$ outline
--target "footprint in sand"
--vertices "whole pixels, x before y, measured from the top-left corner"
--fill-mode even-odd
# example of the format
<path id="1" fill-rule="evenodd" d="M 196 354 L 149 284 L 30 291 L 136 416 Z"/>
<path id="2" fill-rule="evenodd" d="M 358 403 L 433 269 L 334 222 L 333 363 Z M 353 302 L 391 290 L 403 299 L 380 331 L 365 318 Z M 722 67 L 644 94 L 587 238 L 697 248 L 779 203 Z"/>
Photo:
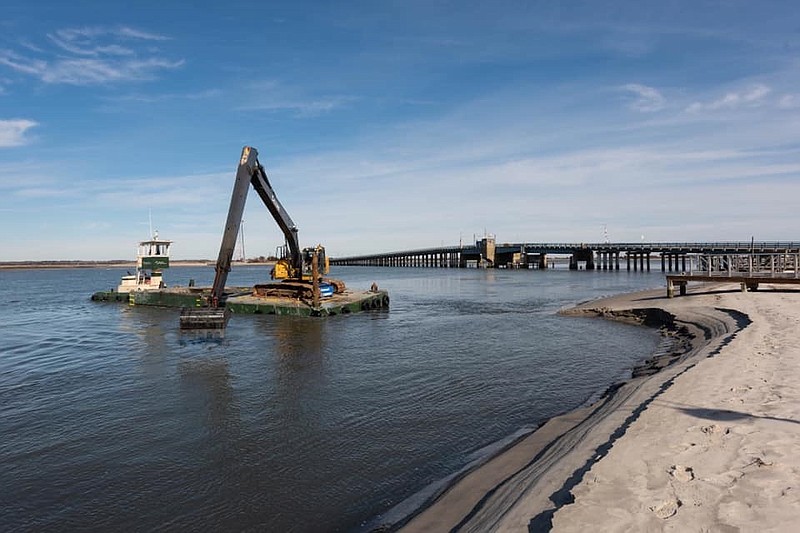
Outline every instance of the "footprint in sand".
<path id="1" fill-rule="evenodd" d="M 706 426 L 702 426 L 700 429 L 703 433 L 708 434 L 713 434 L 720 433 L 729 434 L 731 430 L 729 427 L 722 427 L 716 424 Z"/>
<path id="2" fill-rule="evenodd" d="M 683 482 L 687 482 L 692 481 L 695 477 L 693 472 L 693 468 L 679 465 L 671 465 L 667 471 L 672 477 L 679 481 Z"/>
<path id="3" fill-rule="evenodd" d="M 681 500 L 676 499 L 666 500 L 659 504 L 648 508 L 658 517 L 662 519 L 666 519 L 676 514 L 678 509 L 682 504 Z"/>

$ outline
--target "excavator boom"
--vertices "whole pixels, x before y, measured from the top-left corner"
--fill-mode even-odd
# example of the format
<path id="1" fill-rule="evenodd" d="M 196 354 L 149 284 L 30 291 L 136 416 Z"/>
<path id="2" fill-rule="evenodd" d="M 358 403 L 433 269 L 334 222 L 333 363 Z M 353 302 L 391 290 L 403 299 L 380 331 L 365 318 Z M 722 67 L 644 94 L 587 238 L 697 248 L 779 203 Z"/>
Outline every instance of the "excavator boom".
<path id="1" fill-rule="evenodd" d="M 257 149 L 247 146 L 243 148 L 234 184 L 227 220 L 215 269 L 215 277 L 211 293 L 212 305 L 216 306 L 221 301 L 229 272 L 249 188 L 251 184 L 277 223 L 284 235 L 289 248 L 292 266 L 298 273 L 302 268 L 302 257 L 299 246 L 298 229 L 287 212 L 278 199 L 269 182 L 263 166 L 258 161 Z"/>
<path id="2" fill-rule="evenodd" d="M 278 199 L 270 184 L 263 166 L 259 163 L 257 149 L 248 146 L 244 146 L 237 170 L 224 232 L 215 269 L 215 276 L 208 303 L 209 307 L 197 309 L 186 308 L 182 311 L 180 320 L 181 328 L 188 329 L 221 329 L 225 327 L 229 315 L 224 309 L 224 290 L 231 264 L 250 184 L 254 188 L 282 231 L 289 249 L 291 269 L 298 273 L 302 272 L 303 260 L 299 245 L 298 229 Z"/>

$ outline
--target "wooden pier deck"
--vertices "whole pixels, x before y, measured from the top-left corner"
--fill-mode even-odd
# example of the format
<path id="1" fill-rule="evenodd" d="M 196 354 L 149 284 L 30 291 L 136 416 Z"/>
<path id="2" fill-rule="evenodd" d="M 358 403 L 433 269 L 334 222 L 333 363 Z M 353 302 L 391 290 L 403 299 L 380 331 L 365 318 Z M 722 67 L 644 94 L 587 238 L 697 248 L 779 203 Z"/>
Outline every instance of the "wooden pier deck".
<path id="1" fill-rule="evenodd" d="M 743 292 L 757 290 L 760 284 L 800 284 L 800 254 L 774 253 L 751 253 L 747 254 L 707 254 L 698 256 L 688 272 L 666 275 L 667 289 L 667 298 L 675 297 L 675 287 L 677 286 L 680 295 L 686 295 L 688 282 L 739 283 Z"/>
<path id="2" fill-rule="evenodd" d="M 675 286 L 678 287 L 680 295 L 685 295 L 688 282 L 740 283 L 742 292 L 757 290 L 760 284 L 793 284 L 800 285 L 800 278 L 796 277 L 792 274 L 788 276 L 752 275 L 738 275 L 716 274 L 711 275 L 695 274 L 672 274 L 666 276 L 667 282 L 667 297 L 672 298 L 675 294 Z"/>

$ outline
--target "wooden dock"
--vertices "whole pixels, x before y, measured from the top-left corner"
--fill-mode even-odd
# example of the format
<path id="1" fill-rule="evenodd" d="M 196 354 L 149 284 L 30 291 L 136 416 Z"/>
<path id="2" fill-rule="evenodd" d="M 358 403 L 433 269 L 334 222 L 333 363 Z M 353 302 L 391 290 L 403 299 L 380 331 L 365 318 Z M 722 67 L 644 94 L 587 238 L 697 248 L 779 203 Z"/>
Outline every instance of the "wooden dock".
<path id="1" fill-rule="evenodd" d="M 686 295 L 688 282 L 739 283 L 743 292 L 757 290 L 760 284 L 800 284 L 800 254 L 774 253 L 750 253 L 748 254 L 707 254 L 698 256 L 692 263 L 689 271 L 677 274 L 670 274 L 666 276 L 668 298 L 674 297 L 676 285 L 680 295 Z"/>

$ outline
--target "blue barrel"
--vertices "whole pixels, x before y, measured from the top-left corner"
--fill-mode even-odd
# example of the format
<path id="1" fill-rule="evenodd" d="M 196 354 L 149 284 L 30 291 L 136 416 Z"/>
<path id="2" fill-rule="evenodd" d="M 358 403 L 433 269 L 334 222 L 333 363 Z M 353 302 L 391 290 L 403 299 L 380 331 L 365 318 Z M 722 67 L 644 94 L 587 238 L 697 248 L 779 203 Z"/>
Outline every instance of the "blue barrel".
<path id="1" fill-rule="evenodd" d="M 321 297 L 332 297 L 335 291 L 333 285 L 326 283 L 320 283 L 319 285 L 320 293 Z"/>

